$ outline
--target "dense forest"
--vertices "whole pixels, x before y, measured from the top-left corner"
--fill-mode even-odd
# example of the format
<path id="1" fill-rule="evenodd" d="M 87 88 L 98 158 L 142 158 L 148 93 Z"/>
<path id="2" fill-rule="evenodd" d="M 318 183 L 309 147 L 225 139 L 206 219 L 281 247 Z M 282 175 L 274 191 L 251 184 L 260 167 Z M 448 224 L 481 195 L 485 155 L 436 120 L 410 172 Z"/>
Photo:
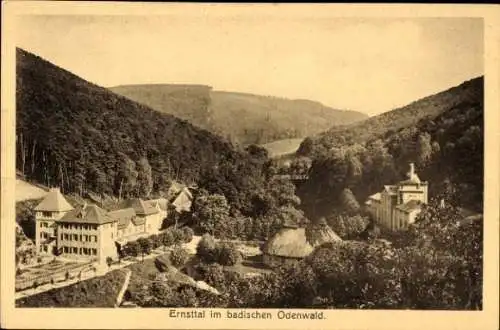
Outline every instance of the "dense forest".
<path id="1" fill-rule="evenodd" d="M 299 188 L 299 195 L 303 201 L 303 207 L 311 218 L 329 214 L 344 207 L 343 199 L 348 195 L 355 198 L 357 203 L 363 202 L 369 195 L 379 191 L 383 185 L 395 183 L 405 178 L 409 162 L 414 162 L 421 179 L 430 182 L 430 196 L 434 197 L 444 193 L 450 193 L 449 201 L 478 211 L 482 211 L 483 191 L 483 78 L 479 77 L 443 92 L 415 102 L 407 106 L 341 129 L 335 128 L 316 137 L 305 139 L 297 154 L 313 159 L 308 181 Z"/>
<path id="2" fill-rule="evenodd" d="M 318 102 L 306 100 L 294 100 L 269 96 L 211 90 L 209 86 L 160 84 L 162 85 L 129 85 L 112 87 L 110 90 L 163 113 L 169 113 L 222 136 L 232 142 L 243 145 L 256 144 L 263 144 L 283 139 L 301 138 L 324 131 L 334 125 L 344 125 L 368 118 L 363 114 L 355 111 L 339 110 L 328 107 Z M 239 120 L 234 120 L 236 114 Z"/>
<path id="3" fill-rule="evenodd" d="M 203 85 L 180 85 L 148 84 L 146 85 L 123 85 L 109 88 L 112 92 L 126 97 L 136 102 L 141 103 L 151 108 L 160 112 L 170 114 L 185 120 L 194 125 L 204 128 L 209 127 L 211 95 L 210 94 L 211 87 Z"/>
<path id="4" fill-rule="evenodd" d="M 76 193 L 80 195 L 87 191 L 112 195 L 123 198 L 137 196 L 144 197 L 160 195 L 168 189 L 171 180 L 197 184 L 211 193 L 224 194 L 232 213 L 254 216 L 263 198 L 270 195 L 265 175 L 268 154 L 262 148 L 250 146 L 246 151 L 238 151 L 228 142 L 215 135 L 170 115 L 156 111 L 86 81 L 26 51 L 17 49 L 17 120 L 16 135 L 17 151 L 16 168 L 29 180 L 36 181 L 48 186 L 59 186 L 64 193 Z"/>

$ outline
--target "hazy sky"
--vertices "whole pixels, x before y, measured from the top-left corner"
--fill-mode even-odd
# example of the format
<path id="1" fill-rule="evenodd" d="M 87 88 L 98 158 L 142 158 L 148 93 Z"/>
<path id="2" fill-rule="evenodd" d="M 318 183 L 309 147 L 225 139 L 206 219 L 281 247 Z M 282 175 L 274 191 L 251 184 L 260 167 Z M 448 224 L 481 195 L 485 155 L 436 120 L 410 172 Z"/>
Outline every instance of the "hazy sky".
<path id="1" fill-rule="evenodd" d="M 16 31 L 17 45 L 42 57 L 90 81 L 106 87 L 123 84 L 162 83 L 184 83 L 207 84 L 218 90 L 236 91 L 296 98 L 312 99 L 333 107 L 357 110 L 370 114 L 380 113 L 458 84 L 463 81 L 483 74 L 483 23 L 481 19 L 455 18 L 423 19 L 364 19 L 304 16 L 251 15 L 231 16 L 207 14 L 184 16 L 174 15 L 150 16 L 24 16 Z"/>

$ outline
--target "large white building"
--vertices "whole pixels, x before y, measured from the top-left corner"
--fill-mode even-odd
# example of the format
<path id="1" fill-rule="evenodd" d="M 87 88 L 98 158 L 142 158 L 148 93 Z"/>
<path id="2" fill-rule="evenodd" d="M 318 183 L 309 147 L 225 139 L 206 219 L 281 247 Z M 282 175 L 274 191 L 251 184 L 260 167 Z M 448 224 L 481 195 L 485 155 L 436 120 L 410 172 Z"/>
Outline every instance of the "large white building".
<path id="1" fill-rule="evenodd" d="M 414 222 L 416 217 L 421 210 L 421 206 L 428 203 L 428 183 L 420 180 L 415 171 L 414 164 L 410 162 L 410 170 L 408 174 L 408 179 L 400 182 L 394 185 L 386 185 L 382 191 L 370 196 L 365 204 L 368 210 L 371 214 L 377 224 L 392 230 L 399 230 L 406 229 L 408 225 Z"/>
<path id="2" fill-rule="evenodd" d="M 118 251 L 117 247 L 138 238 L 159 233 L 163 221 L 166 217 L 169 201 L 163 198 L 151 200 L 134 199 L 126 201 L 124 208 L 113 211 L 107 211 L 94 204 L 87 204 L 76 207 L 72 207 L 57 188 L 52 188 L 40 204 L 35 208 L 36 230 L 36 250 L 38 255 L 60 255 L 66 258 L 98 260 L 103 263 L 107 257 L 116 258 Z M 183 191 L 176 196 L 175 200 L 181 199 L 184 203 L 173 206 L 179 207 L 183 210 L 189 209 L 192 195 Z"/>

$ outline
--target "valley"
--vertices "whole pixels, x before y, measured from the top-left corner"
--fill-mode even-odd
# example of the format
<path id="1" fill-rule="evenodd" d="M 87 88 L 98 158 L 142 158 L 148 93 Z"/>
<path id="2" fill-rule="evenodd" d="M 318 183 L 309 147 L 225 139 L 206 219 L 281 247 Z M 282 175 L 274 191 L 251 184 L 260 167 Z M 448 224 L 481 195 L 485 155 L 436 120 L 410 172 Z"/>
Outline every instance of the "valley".
<path id="1" fill-rule="evenodd" d="M 202 85 L 131 85 L 108 89 L 94 84 L 27 51 L 17 49 L 16 169 L 24 181 L 19 181 L 16 204 L 16 282 L 18 307 L 180 307 L 368 309 L 433 309 L 482 310 L 483 156 L 484 125 L 483 77 L 476 78 L 448 90 L 370 118 L 356 112 L 336 110 L 316 102 L 212 90 Z M 64 268 L 77 265 L 76 271 Z"/>

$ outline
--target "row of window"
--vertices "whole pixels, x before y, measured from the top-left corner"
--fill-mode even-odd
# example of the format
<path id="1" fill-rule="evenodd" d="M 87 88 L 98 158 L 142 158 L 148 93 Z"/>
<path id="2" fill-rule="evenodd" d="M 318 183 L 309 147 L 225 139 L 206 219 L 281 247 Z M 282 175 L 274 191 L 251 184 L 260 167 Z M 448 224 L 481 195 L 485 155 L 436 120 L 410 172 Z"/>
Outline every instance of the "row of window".
<path id="1" fill-rule="evenodd" d="M 93 248 L 81 248 L 64 246 L 62 249 L 63 253 L 69 254 L 88 255 L 97 255 L 97 249 Z"/>
<path id="2" fill-rule="evenodd" d="M 72 241 L 91 242 L 97 242 L 97 235 L 75 234 L 69 234 L 65 233 L 60 235 L 60 240 L 63 241 Z"/>
<path id="3" fill-rule="evenodd" d="M 40 222 L 40 227 L 43 228 L 48 228 L 49 225 L 48 222 L 42 222 L 44 221 Z"/>
<path id="4" fill-rule="evenodd" d="M 75 223 L 77 224 L 69 223 L 63 223 L 59 225 L 61 226 L 60 227 L 64 229 L 79 230 L 97 230 L 97 227 L 99 227 L 95 224 L 83 224 Z"/>

